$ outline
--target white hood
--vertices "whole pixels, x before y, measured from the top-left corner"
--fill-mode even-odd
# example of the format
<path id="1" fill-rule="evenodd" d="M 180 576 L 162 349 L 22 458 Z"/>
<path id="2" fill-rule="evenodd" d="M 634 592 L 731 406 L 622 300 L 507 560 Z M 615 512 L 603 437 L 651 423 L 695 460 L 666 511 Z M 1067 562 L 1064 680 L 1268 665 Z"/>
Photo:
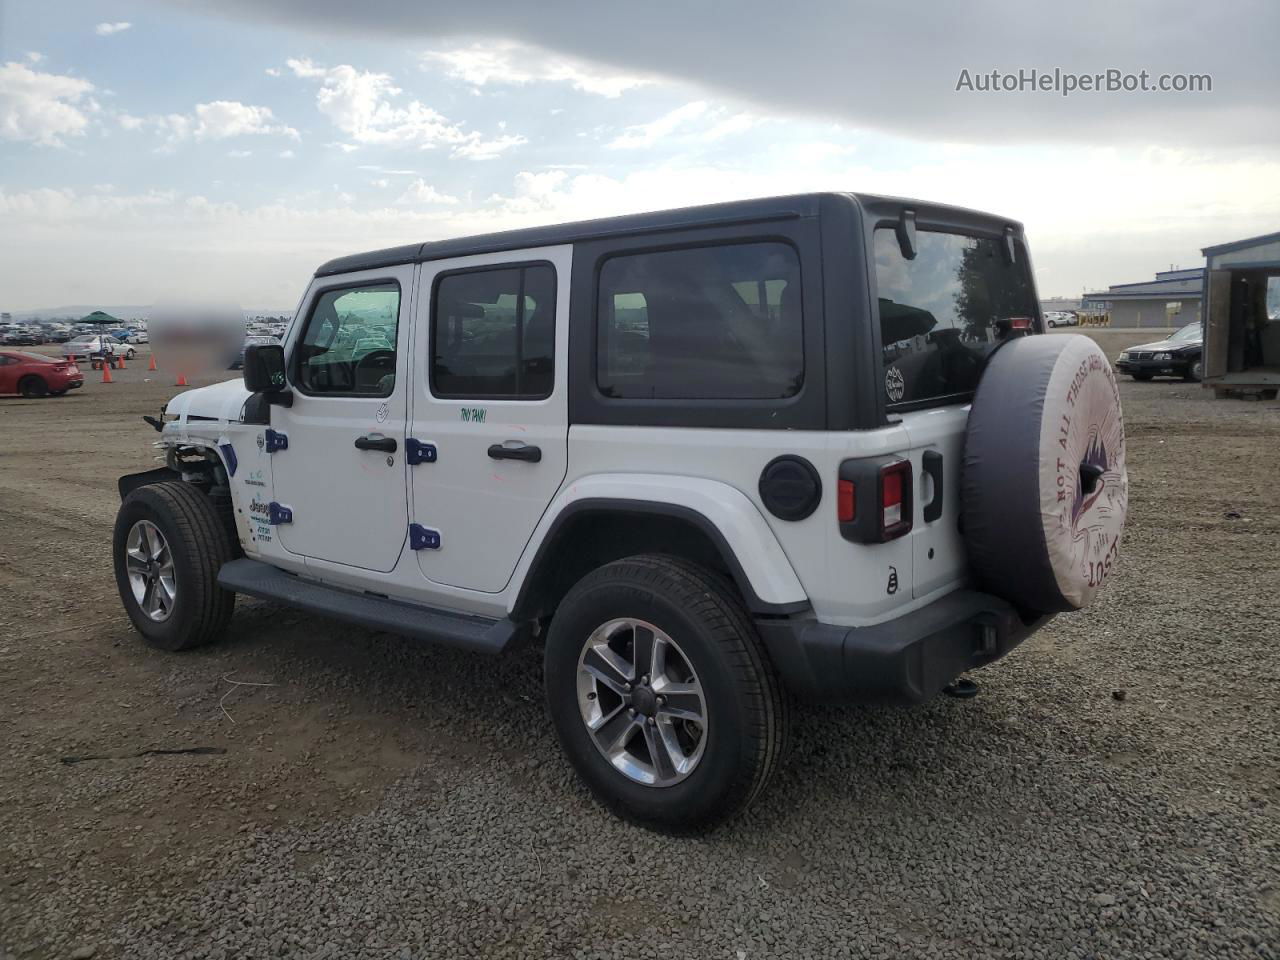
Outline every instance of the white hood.
<path id="1" fill-rule="evenodd" d="M 171 399 L 166 407 L 165 413 L 183 422 L 189 417 L 198 417 L 220 421 L 239 422 L 244 402 L 251 396 L 240 378 L 186 391 Z"/>

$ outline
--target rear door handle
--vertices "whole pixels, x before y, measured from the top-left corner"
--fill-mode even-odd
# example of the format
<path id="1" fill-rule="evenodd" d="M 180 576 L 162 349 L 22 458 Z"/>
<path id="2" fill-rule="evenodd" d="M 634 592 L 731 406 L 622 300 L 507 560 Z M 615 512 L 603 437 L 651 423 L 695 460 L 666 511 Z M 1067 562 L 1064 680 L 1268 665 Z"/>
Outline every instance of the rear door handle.
<path id="1" fill-rule="evenodd" d="M 923 510 L 923 519 L 926 523 L 935 521 L 941 517 L 943 511 L 944 497 L 944 481 L 943 458 L 942 454 L 929 449 L 922 454 L 922 471 L 932 479 L 933 497 Z"/>
<path id="2" fill-rule="evenodd" d="M 508 442 L 504 444 L 494 444 L 488 447 L 488 457 L 497 460 L 509 459 L 535 463 L 540 462 L 542 454 L 538 446 L 526 444 L 522 442 Z"/>
<path id="3" fill-rule="evenodd" d="M 394 453 L 397 449 L 397 442 L 395 438 L 371 434 L 356 438 L 354 445 L 357 449 L 377 451 L 388 453 Z"/>

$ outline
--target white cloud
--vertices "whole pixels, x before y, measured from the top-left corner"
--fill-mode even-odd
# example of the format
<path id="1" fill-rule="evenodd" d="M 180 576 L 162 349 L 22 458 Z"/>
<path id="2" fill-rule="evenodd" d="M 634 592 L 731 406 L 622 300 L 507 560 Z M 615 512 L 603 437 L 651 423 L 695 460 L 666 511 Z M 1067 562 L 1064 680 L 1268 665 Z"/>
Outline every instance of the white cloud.
<path id="1" fill-rule="evenodd" d="M 388 74 L 360 70 L 345 64 L 326 69 L 304 58 L 286 60 L 287 65 L 297 77 L 322 81 L 317 96 L 317 108 L 352 142 L 351 149 L 358 145 L 417 147 L 421 149 L 449 147 L 453 156 L 468 159 L 489 159 L 527 140 L 518 135 L 505 135 L 489 140 L 453 121 L 418 100 L 399 102 L 402 91 Z"/>
<path id="2" fill-rule="evenodd" d="M 196 139 L 223 139 L 245 135 L 278 134 L 298 139 L 300 134 L 294 129 L 282 124 L 277 124 L 271 109 L 264 106 L 249 105 L 236 101 L 219 100 L 208 103 L 197 104 L 195 108 L 196 123 L 193 134 Z"/>
<path id="3" fill-rule="evenodd" d="M 458 198 L 438 191 L 420 178 L 409 185 L 397 202 L 401 203 L 454 205 L 459 202 Z M 387 181 L 383 180 L 380 185 L 387 186 Z"/>
<path id="4" fill-rule="evenodd" d="M 184 140 L 213 141 L 253 135 L 278 135 L 299 141 L 300 136 L 297 130 L 276 120 L 271 108 L 234 101 L 219 100 L 196 105 L 192 114 L 150 115 L 144 118 L 126 114 L 117 115 L 117 121 L 124 130 L 134 131 L 149 126 L 164 134 L 167 139 L 166 151 Z"/>
<path id="5" fill-rule="evenodd" d="M 486 41 L 459 48 L 428 51 L 420 57 L 424 69 L 438 65 L 443 67 L 447 75 L 478 87 L 501 84 L 522 86 L 538 82 L 566 83 L 578 90 L 614 99 L 628 90 L 654 82 L 652 78 L 592 64 L 566 57 L 532 46 L 509 41 Z"/>
<path id="6" fill-rule="evenodd" d="M 96 25 L 93 31 L 99 36 L 110 36 L 130 29 L 133 25 L 129 22 L 121 21 L 119 22 L 103 22 Z"/>
<path id="7" fill-rule="evenodd" d="M 252 156 L 252 151 L 248 150 L 237 150 L 228 151 L 228 157 L 235 159 L 242 159 Z"/>
<path id="8" fill-rule="evenodd" d="M 370 185 L 376 188 L 386 188 L 391 184 L 388 178 L 375 178 L 370 180 Z"/>
<path id="9" fill-rule="evenodd" d="M 671 135 L 678 129 L 704 116 L 708 110 L 708 104 L 704 101 L 695 101 L 677 108 L 649 123 L 631 126 L 607 145 L 612 149 L 621 149 L 653 146 Z"/>
<path id="10" fill-rule="evenodd" d="M 90 95 L 95 88 L 90 82 L 76 77 L 36 71 L 21 63 L 9 62 L 0 67 L 0 138 L 32 142 L 48 146 L 63 146 L 63 137 L 84 135 L 89 123 L 88 113 L 96 111 L 97 105 Z"/>
<path id="11" fill-rule="evenodd" d="M 279 152 L 278 157 L 282 159 L 292 159 L 296 157 L 295 152 L 291 149 L 286 149 Z"/>
<path id="12" fill-rule="evenodd" d="M 460 158 L 476 160 L 483 160 L 494 159 L 504 152 L 516 146 L 522 145 L 528 142 L 524 136 L 518 135 L 503 135 L 490 140 L 485 140 L 477 134 L 470 134 L 465 141 L 454 148 L 452 155 Z"/>
<path id="13" fill-rule="evenodd" d="M 35 51 L 28 51 L 25 55 L 26 61 L 31 64 L 36 64 L 46 59 L 42 53 Z"/>
<path id="14" fill-rule="evenodd" d="M 274 77 L 278 77 L 282 76 L 282 71 L 275 67 L 267 67 L 264 72 L 267 76 Z"/>

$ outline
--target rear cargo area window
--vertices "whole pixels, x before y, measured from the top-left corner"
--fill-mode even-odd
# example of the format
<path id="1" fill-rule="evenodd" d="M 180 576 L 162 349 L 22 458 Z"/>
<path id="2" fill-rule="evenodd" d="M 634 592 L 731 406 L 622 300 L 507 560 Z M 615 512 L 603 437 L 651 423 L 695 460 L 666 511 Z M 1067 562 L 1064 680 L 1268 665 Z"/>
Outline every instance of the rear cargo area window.
<path id="1" fill-rule="evenodd" d="M 600 392 L 609 397 L 655 399 L 783 399 L 797 394 L 803 382 L 803 337 L 799 256 L 788 243 L 760 242 L 619 255 L 604 261 L 599 280 L 597 381 Z"/>
<path id="2" fill-rule="evenodd" d="M 1012 318 L 1034 318 L 1037 307 L 1022 248 L 1012 265 L 1005 258 L 1000 239 L 920 230 L 917 235 L 917 255 L 912 261 L 904 258 L 893 229 L 875 230 L 874 250 L 886 393 L 890 406 L 951 399 L 962 400 L 975 389 L 987 354 Z"/>

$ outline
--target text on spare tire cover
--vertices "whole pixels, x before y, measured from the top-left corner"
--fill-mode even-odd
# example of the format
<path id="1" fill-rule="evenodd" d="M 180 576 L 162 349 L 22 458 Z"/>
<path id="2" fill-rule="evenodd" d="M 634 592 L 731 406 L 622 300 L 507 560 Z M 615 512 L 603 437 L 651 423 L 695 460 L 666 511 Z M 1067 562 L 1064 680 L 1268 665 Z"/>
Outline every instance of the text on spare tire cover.
<path id="1" fill-rule="evenodd" d="M 1089 587 L 1099 587 L 1110 572 L 1119 548 L 1120 532 L 1108 519 L 1117 515 L 1123 517 L 1127 507 L 1123 425 L 1118 402 L 1104 406 L 1081 404 L 1081 398 L 1097 396 L 1083 388 L 1094 377 L 1105 377 L 1109 394 L 1118 394 L 1113 371 L 1104 357 L 1095 351 L 1082 360 L 1065 393 L 1067 412 L 1062 414 L 1058 432 L 1059 455 L 1056 462 L 1057 519 L 1061 528 L 1070 531 L 1072 565 L 1083 574 Z M 1093 468 L 1100 474 L 1092 490 L 1087 490 L 1082 475 L 1082 467 Z"/>

